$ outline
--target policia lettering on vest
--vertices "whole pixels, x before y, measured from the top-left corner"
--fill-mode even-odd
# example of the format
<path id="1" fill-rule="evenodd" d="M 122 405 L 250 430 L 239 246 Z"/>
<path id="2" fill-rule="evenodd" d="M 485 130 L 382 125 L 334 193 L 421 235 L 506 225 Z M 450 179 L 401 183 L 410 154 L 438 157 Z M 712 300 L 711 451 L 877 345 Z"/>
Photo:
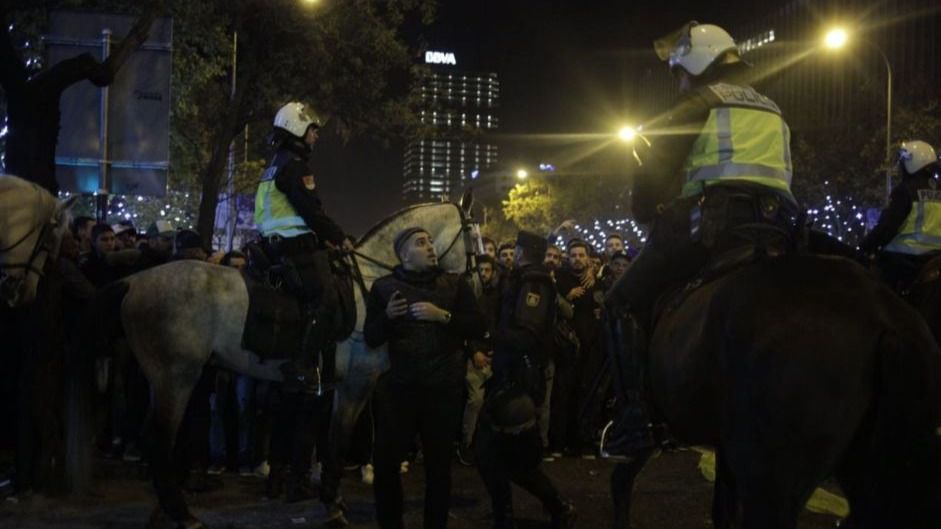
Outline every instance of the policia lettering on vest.
<path id="1" fill-rule="evenodd" d="M 721 27 L 691 22 L 654 44 L 659 57 L 668 63 L 679 85 L 681 98 L 665 117 L 643 128 L 657 131 L 634 182 L 634 214 L 641 223 L 653 225 L 647 243 L 640 255 L 607 294 L 606 306 L 615 312 L 625 307 L 643 323 L 649 322 L 656 298 L 672 285 L 680 285 L 696 277 L 713 256 L 743 246 L 737 234 L 741 226 L 765 225 L 776 235 L 774 251 L 785 251 L 796 238 L 799 208 L 791 192 L 792 165 L 789 128 L 778 105 L 743 81 L 749 66 L 741 59 L 733 38 Z M 632 403 L 637 409 L 624 414 L 633 424 L 616 429 L 631 442 L 619 442 L 627 450 L 646 449 L 650 422 L 642 402 Z M 639 394 L 638 388 L 627 388 L 630 393 Z"/>

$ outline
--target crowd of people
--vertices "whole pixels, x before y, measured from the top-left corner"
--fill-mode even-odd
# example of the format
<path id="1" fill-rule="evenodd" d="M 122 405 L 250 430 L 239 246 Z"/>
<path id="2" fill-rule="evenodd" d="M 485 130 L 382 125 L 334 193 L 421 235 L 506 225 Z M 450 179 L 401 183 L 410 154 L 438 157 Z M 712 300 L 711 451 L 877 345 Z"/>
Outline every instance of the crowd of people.
<path id="1" fill-rule="evenodd" d="M 402 247 L 395 250 L 406 267 L 373 285 L 364 336 L 370 345 L 389 344 L 394 359 L 391 374 L 383 378 L 366 413 L 363 413 L 344 458 L 348 469 L 358 468 L 363 482 L 377 481 L 377 512 L 391 520 L 401 516 L 401 489 L 395 492 L 398 474 L 419 458 L 427 468 L 450 467 L 453 461 L 469 466 L 479 465 L 477 441 L 487 393 L 493 376 L 501 297 L 523 257 L 516 241 L 499 244 L 488 238 L 483 239 L 484 254 L 477 259 L 480 293 L 475 297 L 465 276 L 428 274 L 437 269 L 434 253 L 425 251 L 431 237 L 422 229 L 400 235 Z M 554 243 L 565 239 L 555 232 L 542 240 L 537 260 L 531 251 L 526 263 L 537 262 L 550 278 L 557 309 L 547 330 L 550 338 L 539 345 L 546 349 L 539 363 L 544 393 L 536 408 L 537 454 L 545 463 L 564 457 L 595 457 L 610 395 L 604 392 L 604 356 L 600 346 L 601 309 L 604 292 L 630 265 L 633 252 L 628 251 L 621 236 L 610 233 L 600 254 L 590 244 L 574 237 L 563 246 Z M 185 487 L 196 492 L 223 486 L 218 474 L 233 472 L 245 477 L 268 478 L 267 494 L 293 502 L 313 498 L 325 455 L 327 428 L 311 428 L 316 433 L 311 467 L 289 473 L 299 479 L 277 481 L 270 474 L 271 447 L 285 442 L 274 425 L 285 400 L 278 385 L 208 366 L 193 395 L 179 439 L 191 470 Z M 248 252 L 213 252 L 203 245 L 199 234 L 191 230 L 176 230 L 166 221 L 157 222 L 140 234 L 129 221 L 115 224 L 96 223 L 91 217 L 76 217 L 71 230 L 65 234 L 57 267 L 63 280 L 63 311 L 67 338 L 77 348 L 79 329 L 97 291 L 116 280 L 179 259 L 193 259 L 241 269 L 249 265 Z M 99 419 L 98 448 L 103 455 L 132 464 L 145 463 L 148 443 L 145 417 L 149 406 L 148 385 L 117 328 L 109 350 L 99 351 L 96 362 Z M 426 288 L 440 299 L 424 308 L 429 312 L 411 314 L 418 319 L 446 318 L 463 332 L 446 332 L 420 341 L 402 342 L 394 323 L 402 311 L 422 311 L 422 303 L 407 303 L 409 288 Z M 447 502 L 433 498 L 449 490 L 450 470 L 428 474 L 429 507 L 443 524 Z M 319 407 L 311 420 L 329 425 L 330 405 Z M 422 347 L 462 351 L 457 357 L 430 351 L 423 355 Z M 460 366 L 437 366 L 429 358 L 439 358 L 444 364 L 460 358 Z M 425 259 L 425 266 L 406 270 L 410 259 Z M 415 360 L 406 367 L 406 353 Z"/>

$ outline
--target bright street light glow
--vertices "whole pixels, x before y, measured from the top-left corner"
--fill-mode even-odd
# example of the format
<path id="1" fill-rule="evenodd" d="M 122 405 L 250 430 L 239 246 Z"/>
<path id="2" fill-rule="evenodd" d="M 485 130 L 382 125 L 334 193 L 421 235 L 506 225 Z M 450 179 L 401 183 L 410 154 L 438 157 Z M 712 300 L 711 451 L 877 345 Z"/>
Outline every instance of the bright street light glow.
<path id="1" fill-rule="evenodd" d="M 529 176 L 527 171 L 524 169 L 518 169 L 516 173 L 516 177 L 521 180 L 525 179 Z"/>
<path id="2" fill-rule="evenodd" d="M 824 38 L 824 43 L 827 48 L 832 49 L 838 49 L 843 47 L 848 41 L 848 35 L 847 31 L 841 28 L 836 28 L 829 31 Z"/>
<path id="3" fill-rule="evenodd" d="M 618 131 L 618 136 L 622 141 L 627 142 L 633 142 L 637 135 L 637 130 L 630 126 L 624 126 Z"/>

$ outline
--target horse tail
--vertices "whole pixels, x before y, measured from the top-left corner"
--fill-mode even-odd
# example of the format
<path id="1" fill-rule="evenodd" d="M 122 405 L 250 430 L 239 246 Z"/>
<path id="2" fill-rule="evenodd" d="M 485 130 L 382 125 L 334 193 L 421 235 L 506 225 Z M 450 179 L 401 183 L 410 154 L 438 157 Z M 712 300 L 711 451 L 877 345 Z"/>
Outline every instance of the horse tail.
<path id="1" fill-rule="evenodd" d="M 875 420 L 869 460 L 877 477 L 878 499 L 885 502 L 879 514 L 889 526 L 920 528 L 941 528 L 941 471 L 941 352 L 924 322 L 913 313 L 913 324 L 883 334 L 876 359 Z"/>
<path id="2" fill-rule="evenodd" d="M 96 433 L 94 398 L 96 390 L 96 362 L 99 352 L 108 347 L 115 328 L 120 325 L 120 306 L 130 286 L 127 280 L 120 280 L 101 288 L 90 302 L 82 320 L 78 345 L 67 360 L 68 365 L 67 410 L 66 478 L 69 490 L 80 493 L 89 491 L 92 472 L 91 468 L 93 439 Z"/>

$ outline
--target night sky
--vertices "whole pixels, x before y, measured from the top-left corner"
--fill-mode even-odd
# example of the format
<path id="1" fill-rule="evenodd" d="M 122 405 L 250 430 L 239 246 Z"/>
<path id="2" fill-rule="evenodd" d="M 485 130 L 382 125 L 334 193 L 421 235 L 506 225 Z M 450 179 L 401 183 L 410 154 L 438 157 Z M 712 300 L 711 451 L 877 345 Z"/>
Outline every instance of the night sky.
<path id="1" fill-rule="evenodd" d="M 519 141 L 522 135 L 605 132 L 643 109 L 630 109 L 629 84 L 632 73 L 628 65 L 631 54 L 652 54 L 652 41 L 690 20 L 733 25 L 755 14 L 755 7 L 745 10 L 735 8 L 740 2 L 691 1 L 687 0 L 663 2 L 621 0 L 615 1 L 507 0 L 442 0 L 437 22 L 419 35 L 434 49 L 454 51 L 460 68 L 476 71 L 496 71 L 501 84 L 499 143 L 501 163 L 530 162 L 534 152 L 547 153 L 545 142 Z M 319 182 L 329 214 L 352 234 L 361 235 L 372 225 L 401 206 L 400 192 L 402 183 L 402 144 L 394 144 L 387 149 L 365 141 L 354 141 L 344 146 L 326 142 L 320 147 Z M 770 9 L 781 1 L 752 2 Z"/>

